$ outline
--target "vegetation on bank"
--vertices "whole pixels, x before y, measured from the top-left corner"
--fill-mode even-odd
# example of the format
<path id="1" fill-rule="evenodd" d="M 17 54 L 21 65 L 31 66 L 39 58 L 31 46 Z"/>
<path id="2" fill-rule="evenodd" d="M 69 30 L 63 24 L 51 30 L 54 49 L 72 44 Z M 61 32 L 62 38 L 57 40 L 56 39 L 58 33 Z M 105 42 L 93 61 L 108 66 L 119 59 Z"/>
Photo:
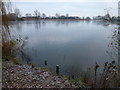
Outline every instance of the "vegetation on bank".
<path id="1" fill-rule="evenodd" d="M 5 42 L 1 45 L 3 45 L 2 48 L 2 59 L 6 59 L 10 60 L 14 58 L 15 57 L 17 53 L 15 52 L 17 52 L 16 47 L 16 42 L 11 40 L 12 41 Z"/>
<path id="2" fill-rule="evenodd" d="M 113 88 L 120 87 L 119 78 L 118 74 L 119 76 L 118 68 L 115 62 L 116 61 L 113 61 L 109 63 L 107 61 L 104 66 L 103 68 L 102 66 L 103 70 L 102 68 L 102 73 L 97 72 L 100 67 L 98 67 L 98 64 L 95 65 L 93 73 L 95 75 L 92 75 L 92 77 L 87 74 L 91 74 L 89 73 L 84 73 L 81 77 L 77 77 L 73 76 L 75 77 L 72 76 L 71 78 L 68 76 L 63 75 L 59 74 L 55 74 L 50 71 L 50 70 L 45 67 L 39 67 L 40 70 L 43 70 L 51 72 L 52 76 L 53 75 L 61 76 L 64 80 L 68 80 L 70 82 L 75 85 L 74 88 L 77 87 L 92 88 Z M 9 62 L 13 62 L 16 63 L 12 66 L 18 67 L 16 66 L 20 67 L 18 66 L 23 66 L 25 65 L 21 65 L 13 59 L 13 60 Z M 33 64 L 29 63 L 31 64 L 27 64 L 31 66 L 31 68 L 37 69 L 38 68 L 33 65 Z M 3 61 L 3 62 L 7 62 L 5 61 L 7 60 Z M 5 65 L 4 67 L 6 67 Z M 23 71 L 24 73 L 24 70 Z"/>
<path id="3" fill-rule="evenodd" d="M 17 64 L 20 62 L 16 59 L 16 55 L 20 54 L 21 52 L 22 54 L 25 58 L 25 55 L 23 51 L 24 43 L 25 45 L 25 40 L 21 37 L 19 36 L 18 38 L 14 37 L 13 39 L 13 36 L 11 34 L 9 22 L 10 20 L 10 16 L 9 18 L 8 13 L 11 13 L 12 9 L 12 5 L 11 2 L 8 2 L 0 1 L 0 4 L 2 4 L 1 7 L 3 8 L 0 8 L 0 12 L 2 15 L 0 17 L 2 17 L 2 26 L 0 30 L 1 33 L 2 31 L 2 42 L 0 42 L 2 46 L 2 60 L 11 60 L 15 62 Z"/>

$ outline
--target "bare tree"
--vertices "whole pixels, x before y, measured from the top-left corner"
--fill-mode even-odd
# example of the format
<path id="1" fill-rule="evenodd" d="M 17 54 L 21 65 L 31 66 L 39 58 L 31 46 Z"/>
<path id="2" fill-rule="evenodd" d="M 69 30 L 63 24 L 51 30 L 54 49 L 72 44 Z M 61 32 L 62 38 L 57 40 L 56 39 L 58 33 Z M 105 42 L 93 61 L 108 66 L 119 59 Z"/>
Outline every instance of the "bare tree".
<path id="1" fill-rule="evenodd" d="M 40 12 L 36 9 L 34 12 L 35 17 L 39 18 L 40 16 Z"/>
<path id="2" fill-rule="evenodd" d="M 3 43 L 11 39 L 11 37 L 9 28 L 9 24 L 8 21 L 9 23 L 9 18 L 7 14 L 10 13 L 11 13 L 11 2 L 5 2 L 2 0 L 1 2 L 0 0 L 0 5 L 1 9 L 0 7 L 0 12 L 1 16 L 0 14 L 0 19 L 2 19 L 2 27 L 0 27 L 0 35 L 1 33 L 2 31 L 2 35 L 1 34 L 0 36 L 2 36 L 2 40 Z M 0 24 L 1 26 L 1 22 Z M 1 42 L 1 41 L 0 40 L 0 42 Z"/>
<path id="3" fill-rule="evenodd" d="M 61 15 L 57 13 L 55 14 L 56 18 L 59 18 L 60 16 Z"/>
<path id="4" fill-rule="evenodd" d="M 69 16 L 68 12 L 66 15 L 67 19 Z"/>
<path id="5" fill-rule="evenodd" d="M 41 15 L 39 11 L 38 13 L 38 17 L 42 16 Z"/>
<path id="6" fill-rule="evenodd" d="M 19 17 L 21 16 L 20 10 L 17 8 L 15 8 L 14 12 L 18 18 Z"/>
<path id="7" fill-rule="evenodd" d="M 44 12 L 42 15 L 43 20 L 44 19 L 46 18 L 46 14 Z"/>

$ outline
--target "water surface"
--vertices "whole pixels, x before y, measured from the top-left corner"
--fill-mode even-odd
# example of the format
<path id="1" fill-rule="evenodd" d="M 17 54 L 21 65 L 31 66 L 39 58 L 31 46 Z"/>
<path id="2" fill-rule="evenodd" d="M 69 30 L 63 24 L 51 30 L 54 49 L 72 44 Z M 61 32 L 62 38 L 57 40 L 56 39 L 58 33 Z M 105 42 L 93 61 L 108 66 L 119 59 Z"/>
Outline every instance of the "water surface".
<path id="1" fill-rule="evenodd" d="M 112 35 L 113 37 L 114 32 L 116 29 L 117 25 L 108 23 L 108 22 L 87 21 L 78 21 L 52 20 L 42 20 L 40 21 L 28 21 L 12 22 L 12 29 L 14 29 L 14 33 L 16 36 L 19 35 L 22 37 L 26 37 L 27 35 L 28 39 L 27 42 L 24 48 L 24 52 L 28 55 L 31 60 L 31 62 L 37 66 L 44 66 L 44 61 L 47 60 L 48 62 L 48 67 L 53 71 L 55 71 L 55 68 L 57 64 L 60 66 L 60 73 L 66 75 L 78 75 L 82 72 L 86 71 L 88 67 L 93 67 L 97 61 L 100 65 L 102 65 L 107 61 L 117 60 L 116 50 L 111 46 L 111 42 L 113 41 Z M 21 63 L 25 63 L 25 61 L 21 59 Z"/>

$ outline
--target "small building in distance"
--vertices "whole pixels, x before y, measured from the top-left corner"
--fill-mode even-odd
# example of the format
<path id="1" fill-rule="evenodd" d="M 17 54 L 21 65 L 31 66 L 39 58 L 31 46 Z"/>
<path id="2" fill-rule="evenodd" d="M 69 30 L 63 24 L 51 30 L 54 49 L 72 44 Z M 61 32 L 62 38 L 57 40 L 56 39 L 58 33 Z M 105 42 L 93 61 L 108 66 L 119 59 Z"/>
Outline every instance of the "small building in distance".
<path id="1" fill-rule="evenodd" d="M 103 16 L 100 16 L 100 15 L 92 18 L 95 20 L 102 20 L 103 18 Z"/>
<path id="2" fill-rule="evenodd" d="M 26 17 L 29 18 L 27 17 L 31 17 L 33 16 L 29 13 L 26 13 Z"/>
<path id="3" fill-rule="evenodd" d="M 93 17 L 93 20 L 103 20 L 110 21 L 111 19 L 110 15 L 108 14 L 107 14 L 103 16 L 98 15 L 100 16 Z"/>

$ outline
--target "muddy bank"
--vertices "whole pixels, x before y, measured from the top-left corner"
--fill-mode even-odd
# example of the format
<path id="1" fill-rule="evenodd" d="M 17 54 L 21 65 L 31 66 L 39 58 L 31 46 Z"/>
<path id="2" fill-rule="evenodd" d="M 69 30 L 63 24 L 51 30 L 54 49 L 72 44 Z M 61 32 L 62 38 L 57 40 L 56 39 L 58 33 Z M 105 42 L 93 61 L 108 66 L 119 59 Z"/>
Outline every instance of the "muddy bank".
<path id="1" fill-rule="evenodd" d="M 24 64 L 26 65 L 19 65 L 15 64 L 11 61 L 3 61 L 2 64 L 2 88 L 76 88 L 77 86 L 70 82 L 66 79 L 65 80 L 62 76 L 58 75 L 54 75 L 49 71 L 45 69 L 41 68 L 32 67 L 32 65 Z"/>

